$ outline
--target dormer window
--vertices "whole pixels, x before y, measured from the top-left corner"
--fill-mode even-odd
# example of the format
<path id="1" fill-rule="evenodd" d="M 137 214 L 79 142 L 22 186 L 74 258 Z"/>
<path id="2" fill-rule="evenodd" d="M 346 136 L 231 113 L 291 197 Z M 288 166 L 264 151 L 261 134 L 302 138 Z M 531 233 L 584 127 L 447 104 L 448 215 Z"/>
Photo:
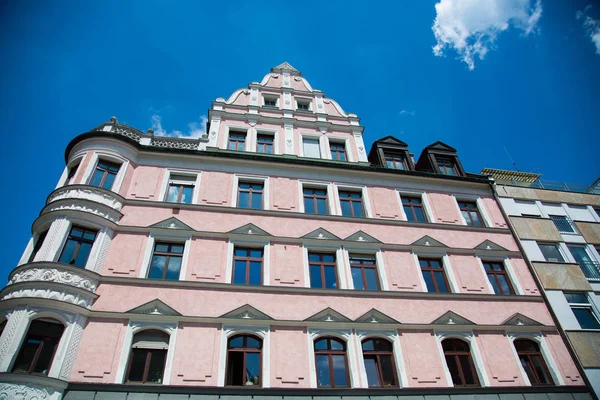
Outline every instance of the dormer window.
<path id="1" fill-rule="evenodd" d="M 297 99 L 297 110 L 300 111 L 309 111 L 310 109 L 310 100 L 306 99 Z"/>
<path id="2" fill-rule="evenodd" d="M 385 158 L 386 167 L 392 169 L 403 170 L 407 170 L 406 159 L 401 153 L 384 152 Z"/>
<path id="3" fill-rule="evenodd" d="M 458 174 L 456 164 L 453 159 L 445 157 L 436 157 L 436 161 L 438 165 L 439 173 L 444 174 L 442 175 L 457 176 L 460 174 Z"/>

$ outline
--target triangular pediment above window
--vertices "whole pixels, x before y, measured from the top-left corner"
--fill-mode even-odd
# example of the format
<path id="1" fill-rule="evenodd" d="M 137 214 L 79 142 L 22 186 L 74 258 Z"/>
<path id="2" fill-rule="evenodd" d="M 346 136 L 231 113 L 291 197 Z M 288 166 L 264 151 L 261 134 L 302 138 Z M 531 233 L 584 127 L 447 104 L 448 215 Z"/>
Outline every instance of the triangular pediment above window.
<path id="1" fill-rule="evenodd" d="M 248 304 L 245 305 L 240 307 L 236 309 L 226 313 L 220 316 L 221 318 L 240 319 L 267 320 L 271 320 L 274 319 L 261 311 Z"/>
<path id="2" fill-rule="evenodd" d="M 127 313 L 140 314 L 152 315 L 175 316 L 181 316 L 181 314 L 171 307 L 157 298 L 151 301 L 127 311 Z"/>
<path id="3" fill-rule="evenodd" d="M 328 240 L 341 240 L 340 238 L 328 231 L 323 228 L 319 228 L 315 230 L 301 237 L 301 238 L 306 239 Z"/>
<path id="4" fill-rule="evenodd" d="M 387 144 L 402 147 L 408 147 L 408 144 L 390 135 L 387 136 L 382 138 L 375 141 L 374 143 L 381 144 Z"/>
<path id="5" fill-rule="evenodd" d="M 351 320 L 342 314 L 329 307 L 311 316 L 304 320 L 306 321 L 319 322 L 351 322 Z"/>
<path id="6" fill-rule="evenodd" d="M 175 229 L 180 230 L 195 230 L 189 226 L 178 219 L 174 217 L 170 217 L 170 218 L 164 220 L 156 223 L 149 226 L 149 228 Z"/>
<path id="7" fill-rule="evenodd" d="M 358 242 L 365 243 L 380 243 L 382 242 L 373 237 L 365 233 L 361 230 L 360 230 L 355 233 L 351 235 L 344 239 L 346 241 Z"/>
<path id="8" fill-rule="evenodd" d="M 451 311 L 449 311 L 444 314 L 435 320 L 430 323 L 433 325 L 476 325 L 475 323 Z"/>
<path id="9" fill-rule="evenodd" d="M 391 324 L 399 324 L 400 322 L 377 310 L 373 308 L 369 311 L 356 319 L 355 322 L 362 323 L 370 323 L 374 324 L 378 323 Z"/>
<path id="10" fill-rule="evenodd" d="M 537 321 L 530 318 L 519 313 L 516 313 L 501 324 L 501 325 L 514 326 L 541 326 L 544 324 L 542 324 Z"/>
<path id="11" fill-rule="evenodd" d="M 251 223 L 248 223 L 248 224 L 230 231 L 227 233 L 236 234 L 251 235 L 268 236 L 272 236 L 271 234 L 263 230 L 255 225 Z"/>
<path id="12" fill-rule="evenodd" d="M 426 149 L 434 150 L 438 150 L 452 152 L 456 152 L 456 149 L 440 141 L 436 141 L 436 142 L 426 147 Z"/>
<path id="13" fill-rule="evenodd" d="M 473 249 L 482 250 L 489 250 L 504 251 L 508 251 L 507 249 L 489 240 L 485 240 L 480 244 Z"/>
<path id="14" fill-rule="evenodd" d="M 427 235 L 426 235 L 411 244 L 413 246 L 437 247 L 449 247 L 444 244 L 433 238 Z"/>

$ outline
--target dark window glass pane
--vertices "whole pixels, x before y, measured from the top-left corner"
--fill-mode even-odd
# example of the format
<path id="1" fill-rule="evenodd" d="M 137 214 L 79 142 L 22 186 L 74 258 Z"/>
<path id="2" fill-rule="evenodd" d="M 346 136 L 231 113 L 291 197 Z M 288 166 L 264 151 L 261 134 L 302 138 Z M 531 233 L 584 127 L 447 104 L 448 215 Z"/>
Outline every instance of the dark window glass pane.
<path id="1" fill-rule="evenodd" d="M 181 199 L 181 203 L 188 204 L 190 204 L 192 200 L 193 191 L 193 187 L 185 186 L 183 189 Z"/>
<path id="2" fill-rule="evenodd" d="M 322 258 L 323 262 L 330 263 L 335 262 L 335 256 L 331 254 L 325 254 L 321 256 L 323 257 Z"/>
<path id="3" fill-rule="evenodd" d="M 376 271 L 374 268 L 367 268 L 366 267 L 365 272 L 367 283 L 367 289 L 370 290 L 378 290 L 378 281 Z"/>
<path id="4" fill-rule="evenodd" d="M 254 192 L 252 196 L 252 209 L 262 209 L 262 194 Z"/>
<path id="5" fill-rule="evenodd" d="M 465 355 L 466 356 L 459 356 L 459 360 L 461 364 L 462 370 L 464 375 L 465 385 L 473 385 L 477 383 L 476 376 L 475 378 L 475 373 L 472 368 L 471 366 L 471 362 L 470 357 Z"/>
<path id="6" fill-rule="evenodd" d="M 416 220 L 419 222 L 426 222 L 426 219 L 424 214 L 422 208 L 419 207 L 415 207 L 414 209 L 416 216 Z"/>
<path id="7" fill-rule="evenodd" d="M 233 282 L 235 284 L 246 284 L 246 261 L 235 261 L 234 273 Z"/>
<path id="8" fill-rule="evenodd" d="M 376 339 L 374 340 L 375 346 L 375 350 L 378 351 L 385 351 L 392 352 L 393 350 L 392 344 L 386 340 L 380 339 Z"/>
<path id="9" fill-rule="evenodd" d="M 444 277 L 444 273 L 440 271 L 435 271 L 437 272 L 434 272 L 435 277 L 438 288 L 438 292 L 448 292 L 448 288 L 445 281 Z"/>
<path id="10" fill-rule="evenodd" d="M 13 372 L 29 372 L 32 362 L 39 347 L 40 347 L 42 343 L 41 339 L 27 338 L 23 344 L 19 355 L 17 359 L 13 368 Z"/>
<path id="11" fill-rule="evenodd" d="M 240 248 L 236 248 L 235 251 L 235 256 L 240 257 L 244 257 L 248 256 L 248 250 L 246 249 Z"/>
<path id="12" fill-rule="evenodd" d="M 482 221 L 481 221 L 478 213 L 476 212 L 471 212 L 471 214 L 472 226 L 481 227 L 483 226 Z"/>
<path id="13" fill-rule="evenodd" d="M 261 345 L 261 341 L 253 337 L 249 336 L 247 337 L 246 338 L 246 348 L 260 349 L 262 347 Z"/>
<path id="14" fill-rule="evenodd" d="M 260 285 L 261 283 L 261 273 L 262 267 L 261 262 L 256 262 L 252 261 L 254 262 L 250 262 L 250 271 L 249 284 L 254 285 Z"/>
<path id="15" fill-rule="evenodd" d="M 243 386 L 245 383 L 245 372 L 243 369 L 244 352 L 228 352 L 227 372 L 228 378 L 227 385 Z"/>
<path id="16" fill-rule="evenodd" d="M 505 275 L 498 274 L 496 275 L 500 283 L 500 285 L 502 289 L 503 294 L 511 294 L 512 292 L 511 286 L 510 285 Z"/>
<path id="17" fill-rule="evenodd" d="M 353 206 L 354 216 L 357 217 L 363 217 L 363 212 L 362 203 L 360 202 L 353 202 Z"/>
<path id="18" fill-rule="evenodd" d="M 251 249 L 250 252 L 250 257 L 255 258 L 262 258 L 262 250 L 258 249 Z"/>
<path id="19" fill-rule="evenodd" d="M 169 202 L 176 202 L 178 201 L 179 191 L 179 186 L 170 186 L 168 191 L 167 200 Z"/>
<path id="20" fill-rule="evenodd" d="M 436 291 L 435 287 L 431 273 L 427 271 L 423 271 L 422 273 L 424 280 L 426 284 L 427 290 L 429 292 L 434 292 Z"/>
<path id="21" fill-rule="evenodd" d="M 322 215 L 326 215 L 328 213 L 327 210 L 327 203 L 326 199 L 317 199 L 317 213 Z"/>
<path id="22" fill-rule="evenodd" d="M 572 310 L 582 329 L 600 329 L 600 325 L 597 320 L 592 313 L 590 309 L 584 308 L 573 308 Z"/>
<path id="23" fill-rule="evenodd" d="M 589 300 L 588 302 L 587 297 L 584 293 L 564 293 L 564 295 L 568 302 L 569 303 L 589 304 Z"/>
<path id="24" fill-rule="evenodd" d="M 241 208 L 249 208 L 249 193 L 247 192 L 239 192 L 239 200 L 238 207 Z"/>
<path id="25" fill-rule="evenodd" d="M 564 260 L 561 254 L 556 245 L 540 244 L 539 245 L 540 249 L 546 260 L 546 261 L 553 262 L 564 262 Z"/>
<path id="26" fill-rule="evenodd" d="M 158 252 L 169 252 L 169 246 L 168 244 L 158 243 L 155 246 L 155 251 Z"/>
<path id="27" fill-rule="evenodd" d="M 374 349 L 374 341 L 372 340 L 367 340 L 362 343 L 362 347 L 363 351 L 373 351 Z"/>
<path id="28" fill-rule="evenodd" d="M 77 242 L 73 240 L 69 239 L 65 244 L 63 251 L 59 260 L 59 262 L 69 264 L 73 261 L 73 258 L 78 242 Z"/>
<path id="29" fill-rule="evenodd" d="M 250 189 L 250 184 L 248 183 L 239 183 L 239 187 L 242 189 Z"/>
<path id="30" fill-rule="evenodd" d="M 497 281 L 496 282 L 495 275 L 493 274 L 488 274 L 488 278 L 493 288 L 495 294 L 502 294 L 502 293 Z"/>
<path id="31" fill-rule="evenodd" d="M 454 356 L 445 356 L 447 366 L 451 376 L 453 384 L 456 385 L 461 385 L 462 383 L 458 365 Z"/>
<path id="32" fill-rule="evenodd" d="M 162 279 L 164 271 L 166 259 L 166 256 L 153 255 L 152 262 L 149 277 L 151 279 Z"/>
<path id="33" fill-rule="evenodd" d="M 84 268 L 88 259 L 89 255 L 91 251 L 92 244 L 90 243 L 81 243 L 75 260 L 73 263 L 73 265 L 83 268 Z"/>
<path id="34" fill-rule="evenodd" d="M 391 356 L 382 355 L 380 358 L 382 373 L 382 378 L 384 386 L 391 385 L 396 385 L 396 377 L 394 365 Z"/>
<path id="35" fill-rule="evenodd" d="M 89 240 L 94 240 L 95 238 L 96 233 L 91 231 L 85 231 L 83 235 L 83 238 Z"/>
<path id="36" fill-rule="evenodd" d="M 95 170 L 89 185 L 99 187 L 101 183 L 102 179 L 104 175 L 104 171 L 99 170 Z"/>
<path id="37" fill-rule="evenodd" d="M 242 348 L 244 345 L 244 337 L 242 336 L 238 336 L 233 338 L 229 341 L 229 348 Z"/>
<path id="38" fill-rule="evenodd" d="M 348 386 L 347 369 L 346 371 L 345 355 L 332 355 L 332 360 L 334 376 L 334 383 L 336 387 L 343 386 Z"/>
<path id="39" fill-rule="evenodd" d="M 371 387 L 378 387 L 382 386 L 379 380 L 376 358 L 372 357 L 365 356 L 364 361 L 367 376 L 368 386 Z"/>
<path id="40" fill-rule="evenodd" d="M 339 351 L 343 351 L 344 349 L 344 343 L 338 340 L 332 338 L 331 340 L 330 338 L 330 346 L 331 350 Z"/>
<path id="41" fill-rule="evenodd" d="M 245 385 L 260 385 L 260 353 L 252 353 L 246 353 L 246 376 Z"/>
<path id="42" fill-rule="evenodd" d="M 177 257 L 171 256 L 169 260 L 169 263 L 166 278 L 168 280 L 178 280 L 179 278 L 181 263 L 182 259 L 181 257 Z"/>
<path id="43" fill-rule="evenodd" d="M 342 213 L 343 216 L 352 216 L 351 208 L 350 203 L 349 201 L 341 201 L 341 205 Z"/>
<path id="44" fill-rule="evenodd" d="M 318 386 L 331 386 L 332 382 L 330 377 L 329 358 L 327 355 L 322 355 L 316 354 L 316 364 L 317 374 Z"/>
<path id="45" fill-rule="evenodd" d="M 143 374 L 144 374 L 146 358 L 147 354 L 147 350 L 143 349 L 132 349 L 132 356 L 129 374 L 127 381 L 138 382 L 143 381 Z"/>
<path id="46" fill-rule="evenodd" d="M 310 272 L 311 288 L 323 288 L 323 284 L 321 274 L 321 270 L 320 266 L 310 266 Z"/>
<path id="47" fill-rule="evenodd" d="M 175 244 L 171 245 L 171 252 L 173 253 L 182 254 L 184 249 L 184 245 L 178 244 Z"/>
<path id="48" fill-rule="evenodd" d="M 325 268 L 324 266 L 325 272 L 325 287 L 328 288 L 336 288 L 337 286 L 336 278 L 335 267 L 331 266 L 326 266 Z"/>
<path id="49" fill-rule="evenodd" d="M 315 341 L 315 345 L 314 346 L 315 350 L 327 350 L 328 348 L 327 343 L 327 339 L 323 339 Z"/>
<path id="50" fill-rule="evenodd" d="M 151 357 L 148 369 L 148 374 L 146 382 L 158 383 L 162 383 L 166 355 L 166 351 L 156 350 L 151 351 Z"/>
<path id="51" fill-rule="evenodd" d="M 550 377 L 546 371 L 545 365 L 539 356 L 531 356 L 531 361 L 539 379 L 540 379 L 540 384 L 544 384 L 552 382 Z"/>
<path id="52" fill-rule="evenodd" d="M 315 210 L 314 199 L 311 197 L 307 198 L 305 198 L 304 201 L 305 212 L 311 214 L 315 214 Z"/>
<path id="53" fill-rule="evenodd" d="M 319 254 L 310 254 L 309 252 L 309 261 L 314 262 L 318 262 L 320 261 L 320 257 Z"/>
<path id="54" fill-rule="evenodd" d="M 354 289 L 359 290 L 364 290 L 365 286 L 363 281 L 362 270 L 361 268 L 352 268 L 351 271 L 354 285 Z"/>
<path id="55" fill-rule="evenodd" d="M 116 175 L 116 174 L 108 172 L 107 171 L 106 176 L 104 182 L 102 185 L 103 188 L 109 190 L 112 188 Z"/>

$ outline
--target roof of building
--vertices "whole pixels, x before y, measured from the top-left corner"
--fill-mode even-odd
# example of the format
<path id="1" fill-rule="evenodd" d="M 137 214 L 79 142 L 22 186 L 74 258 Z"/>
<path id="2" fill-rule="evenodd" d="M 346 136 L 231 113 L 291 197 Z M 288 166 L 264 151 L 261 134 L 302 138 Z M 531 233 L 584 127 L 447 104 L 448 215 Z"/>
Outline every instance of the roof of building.
<path id="1" fill-rule="evenodd" d="M 541 176 L 541 174 L 530 173 L 526 172 L 505 170 L 489 168 L 485 168 L 481 170 L 481 175 L 488 175 L 493 177 L 497 181 L 510 181 L 519 182 L 532 183 L 538 180 Z"/>

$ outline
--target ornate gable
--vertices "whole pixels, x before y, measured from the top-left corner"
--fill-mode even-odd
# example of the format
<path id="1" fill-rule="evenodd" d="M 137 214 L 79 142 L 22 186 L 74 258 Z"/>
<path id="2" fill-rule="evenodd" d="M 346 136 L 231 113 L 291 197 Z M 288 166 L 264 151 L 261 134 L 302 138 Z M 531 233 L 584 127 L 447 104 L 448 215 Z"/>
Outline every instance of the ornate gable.
<path id="1" fill-rule="evenodd" d="M 329 307 L 311 316 L 303 321 L 324 322 L 351 322 L 351 320 L 342 314 Z"/>
<path id="2" fill-rule="evenodd" d="M 156 223 L 149 226 L 149 228 L 174 229 L 179 230 L 195 230 L 189 226 L 173 216 L 162 221 Z"/>
<path id="3" fill-rule="evenodd" d="M 301 238 L 306 239 L 328 240 L 341 240 L 340 238 L 328 231 L 323 228 L 319 228 L 315 230 L 301 237 Z"/>
<path id="4" fill-rule="evenodd" d="M 508 251 L 507 249 L 489 240 L 485 240 L 473 249 L 482 250 L 487 250 L 504 251 Z"/>
<path id="5" fill-rule="evenodd" d="M 445 248 L 449 246 L 446 246 L 446 245 L 427 235 L 426 235 L 411 244 L 413 246 L 437 247 L 443 247 Z"/>
<path id="6" fill-rule="evenodd" d="M 299 71 L 286 61 L 271 69 L 271 72 L 289 72 L 294 73 L 300 75 L 300 71 Z"/>
<path id="7" fill-rule="evenodd" d="M 501 325 L 512 326 L 544 326 L 541 323 L 519 313 L 515 313 L 515 314 L 502 323 Z"/>
<path id="8" fill-rule="evenodd" d="M 220 316 L 221 318 L 240 319 L 267 320 L 272 320 L 272 318 L 261 311 L 248 304 L 245 305 L 224 314 Z"/>
<path id="9" fill-rule="evenodd" d="M 272 236 L 271 234 L 263 230 L 255 225 L 251 223 L 248 223 L 248 224 L 230 231 L 227 233 L 236 234 L 251 235 L 268 236 Z"/>
<path id="10" fill-rule="evenodd" d="M 344 239 L 345 241 L 349 241 L 367 243 L 380 243 L 382 242 L 373 237 L 365 233 L 361 230 L 360 230 L 355 233 L 351 235 Z"/>
<path id="11" fill-rule="evenodd" d="M 181 314 L 171 307 L 157 298 L 151 301 L 127 311 L 127 313 L 139 314 L 152 315 L 175 316 L 181 316 Z"/>
<path id="12" fill-rule="evenodd" d="M 433 325 L 476 325 L 475 323 L 451 311 L 447 311 L 447 312 L 435 320 L 430 323 Z"/>
<path id="13" fill-rule="evenodd" d="M 355 322 L 362 323 L 376 323 L 395 324 L 399 324 L 400 322 L 377 310 L 373 308 L 366 313 L 356 319 Z"/>

